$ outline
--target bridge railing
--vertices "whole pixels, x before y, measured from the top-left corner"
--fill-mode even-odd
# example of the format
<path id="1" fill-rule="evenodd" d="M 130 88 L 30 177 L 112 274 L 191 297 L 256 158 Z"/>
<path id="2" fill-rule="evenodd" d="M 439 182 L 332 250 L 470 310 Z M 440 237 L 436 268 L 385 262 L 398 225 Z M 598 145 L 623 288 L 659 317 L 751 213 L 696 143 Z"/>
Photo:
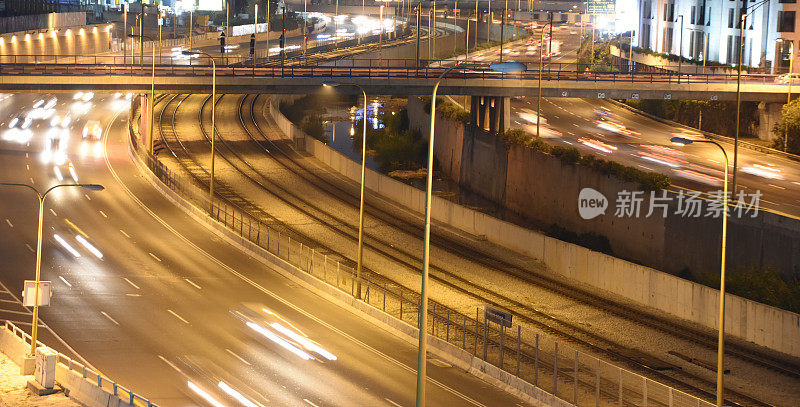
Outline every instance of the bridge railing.
<path id="1" fill-rule="evenodd" d="M 153 407 L 157 406 L 146 398 L 140 395 L 135 393 L 110 379 L 93 370 L 82 363 L 76 361 L 68 356 L 58 352 L 57 355 L 57 362 L 63 364 L 70 371 L 74 371 L 79 373 L 89 382 L 93 385 L 104 390 L 131 405 Z M 30 345 L 32 340 L 31 335 L 19 328 L 13 323 L 9 321 L 5 321 L 5 329 L 23 341 L 26 345 Z M 45 347 L 43 343 L 37 341 L 38 346 Z"/>
<path id="2" fill-rule="evenodd" d="M 288 78 L 405 79 L 432 79 L 438 77 L 445 67 L 399 67 L 379 68 L 367 66 L 349 66 L 288 65 L 282 67 L 278 65 L 254 67 L 226 65 L 218 65 L 216 74 L 221 77 Z M 560 64 L 544 67 L 541 72 L 542 79 L 546 81 L 624 82 L 631 83 L 722 84 L 736 83 L 738 75 L 722 74 L 681 74 L 670 72 L 617 72 L 581 71 L 579 65 Z M 66 63 L 10 63 L 0 64 L 0 75 L 17 76 L 85 76 L 112 75 L 151 76 L 152 68 L 146 64 L 122 64 L 120 57 L 87 57 L 86 62 Z M 465 69 L 452 70 L 448 75 L 448 79 L 511 79 L 531 81 L 539 79 L 539 70 L 535 68 L 516 74 L 501 74 L 484 69 Z M 177 63 L 155 65 L 156 76 L 212 76 L 211 65 L 199 64 L 194 60 Z M 750 74 L 741 76 L 742 84 L 775 84 L 775 75 Z"/>

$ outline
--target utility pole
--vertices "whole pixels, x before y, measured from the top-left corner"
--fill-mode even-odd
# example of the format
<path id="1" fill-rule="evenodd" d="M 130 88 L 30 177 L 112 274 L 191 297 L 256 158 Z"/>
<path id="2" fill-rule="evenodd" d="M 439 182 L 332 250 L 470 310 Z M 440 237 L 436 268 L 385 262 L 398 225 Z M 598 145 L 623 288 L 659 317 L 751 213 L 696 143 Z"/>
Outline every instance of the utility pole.
<path id="1" fill-rule="evenodd" d="M 144 9 L 144 3 L 141 3 L 139 23 L 139 27 L 140 49 L 140 67 L 143 67 L 143 31 Z"/>
<path id="2" fill-rule="evenodd" d="M 421 6 L 419 3 L 416 10 L 417 11 L 416 16 L 416 27 L 417 31 L 416 40 L 416 68 L 419 69 L 420 67 L 420 36 L 421 14 Z"/>

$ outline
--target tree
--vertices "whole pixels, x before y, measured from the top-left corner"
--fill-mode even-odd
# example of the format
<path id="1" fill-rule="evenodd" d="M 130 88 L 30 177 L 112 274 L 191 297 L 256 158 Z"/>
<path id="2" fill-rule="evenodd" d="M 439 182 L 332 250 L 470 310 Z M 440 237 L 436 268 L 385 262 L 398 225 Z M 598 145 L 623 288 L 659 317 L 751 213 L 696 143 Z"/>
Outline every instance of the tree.
<path id="1" fill-rule="evenodd" d="M 784 150 L 784 137 L 788 138 L 788 152 L 796 154 L 800 154 L 800 99 L 796 99 L 784 105 L 781 111 L 781 120 L 773 127 L 773 132 L 776 137 L 774 141 L 773 148 Z"/>

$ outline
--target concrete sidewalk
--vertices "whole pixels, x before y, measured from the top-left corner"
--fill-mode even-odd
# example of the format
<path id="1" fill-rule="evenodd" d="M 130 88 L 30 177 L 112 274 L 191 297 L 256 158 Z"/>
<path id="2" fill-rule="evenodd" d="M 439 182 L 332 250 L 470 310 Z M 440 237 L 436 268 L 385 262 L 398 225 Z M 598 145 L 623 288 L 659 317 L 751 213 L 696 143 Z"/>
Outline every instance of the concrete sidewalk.
<path id="1" fill-rule="evenodd" d="M 0 353 L 0 407 L 34 406 L 39 407 L 43 406 L 70 407 L 82 406 L 83 405 L 69 398 L 62 392 L 58 392 L 54 394 L 46 396 L 36 396 L 27 389 L 27 381 L 34 377 L 20 375 L 20 367 L 13 362 L 5 354 Z"/>

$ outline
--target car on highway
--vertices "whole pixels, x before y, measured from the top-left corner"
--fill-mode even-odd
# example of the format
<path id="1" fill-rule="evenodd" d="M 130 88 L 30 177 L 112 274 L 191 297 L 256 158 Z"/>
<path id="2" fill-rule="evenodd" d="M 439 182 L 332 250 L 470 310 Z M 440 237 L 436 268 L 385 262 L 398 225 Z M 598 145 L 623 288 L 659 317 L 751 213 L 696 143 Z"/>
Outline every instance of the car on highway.
<path id="1" fill-rule="evenodd" d="M 518 114 L 521 119 L 531 124 L 537 124 L 540 120 L 540 124 L 545 125 L 547 124 L 547 119 L 541 116 L 539 116 L 537 112 L 533 110 L 525 108 L 520 108 Z"/>
<path id="2" fill-rule="evenodd" d="M 99 141 L 102 137 L 102 128 L 99 121 L 93 120 L 88 120 L 84 126 L 82 134 L 82 138 L 85 140 L 92 140 Z"/>
<path id="3" fill-rule="evenodd" d="M 29 128 L 32 123 L 32 117 L 25 115 L 18 115 L 14 117 L 9 121 L 9 128 L 14 128 L 18 127 L 20 129 L 24 130 Z"/>

